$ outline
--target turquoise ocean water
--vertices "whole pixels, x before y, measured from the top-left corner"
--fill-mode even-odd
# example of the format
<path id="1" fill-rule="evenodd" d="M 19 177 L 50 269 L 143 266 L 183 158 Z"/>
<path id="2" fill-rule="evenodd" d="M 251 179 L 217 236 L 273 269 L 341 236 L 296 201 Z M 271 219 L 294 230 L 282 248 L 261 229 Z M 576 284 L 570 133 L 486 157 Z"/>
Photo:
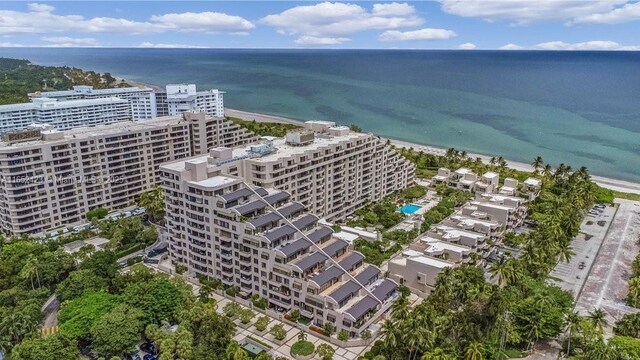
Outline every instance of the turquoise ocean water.
<path id="1" fill-rule="evenodd" d="M 357 124 L 366 130 L 397 139 L 491 155 L 501 155 L 508 159 L 529 163 L 537 154 L 553 165 L 563 162 L 576 168 L 582 165 L 588 166 L 593 174 L 640 182 L 640 52 L 444 51 L 310 50 L 130 49 L 46 49 L 0 48 L 0 56 L 25 58 L 42 65 L 66 65 L 113 74 L 156 85 L 179 82 L 196 83 L 200 89 L 218 88 L 227 92 L 225 102 L 227 107 L 300 119 L 317 119 L 332 120 L 342 124 Z"/>

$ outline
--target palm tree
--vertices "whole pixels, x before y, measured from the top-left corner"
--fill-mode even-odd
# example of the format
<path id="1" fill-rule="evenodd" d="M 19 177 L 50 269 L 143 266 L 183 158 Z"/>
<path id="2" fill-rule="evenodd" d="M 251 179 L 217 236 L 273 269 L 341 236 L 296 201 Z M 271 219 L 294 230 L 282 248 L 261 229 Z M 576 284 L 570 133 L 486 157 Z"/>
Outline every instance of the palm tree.
<path id="1" fill-rule="evenodd" d="M 490 165 L 496 165 L 497 161 L 497 158 L 495 157 L 491 157 L 490 161 L 489 162 Z"/>
<path id="2" fill-rule="evenodd" d="M 141 207 L 145 207 L 148 215 L 150 216 L 153 221 L 161 221 L 164 217 L 164 195 L 163 190 L 157 185 L 151 190 L 141 194 L 138 203 Z"/>
<path id="3" fill-rule="evenodd" d="M 539 171 L 542 167 L 544 162 L 542 157 L 541 156 L 537 156 L 531 164 L 534 169 L 534 174 L 538 174 Z"/>
<path id="4" fill-rule="evenodd" d="M 307 340 L 307 335 L 304 331 L 300 331 L 297 336 L 298 342 L 303 342 Z"/>
<path id="5" fill-rule="evenodd" d="M 483 344 L 479 342 L 475 341 L 471 342 L 465 349 L 465 351 L 464 360 L 484 360 L 484 354 L 485 350 Z"/>
<path id="6" fill-rule="evenodd" d="M 508 265 L 506 257 L 502 256 L 496 261 L 491 264 L 489 268 L 489 272 L 491 273 L 491 279 L 497 278 L 499 287 L 503 287 L 507 285 L 506 277 L 505 274 L 507 270 L 507 265 Z"/>
<path id="7" fill-rule="evenodd" d="M 575 253 L 570 245 L 570 243 L 565 241 L 566 242 L 564 242 L 557 246 L 558 254 L 558 259 L 559 261 L 563 261 L 567 263 L 569 263 L 571 258 L 575 255 Z"/>
<path id="8" fill-rule="evenodd" d="M 589 313 L 589 318 L 594 327 L 602 334 L 603 333 L 603 329 L 608 323 L 606 319 L 606 313 L 600 308 L 599 308 Z"/>
<path id="9" fill-rule="evenodd" d="M 632 277 L 628 282 L 628 288 L 627 303 L 632 306 L 636 307 L 640 301 L 640 277 Z"/>
<path id="10" fill-rule="evenodd" d="M 566 324 L 568 333 L 567 356 L 571 356 L 571 341 L 574 334 L 579 331 L 579 329 L 581 318 L 577 312 L 572 311 L 567 314 L 566 319 Z"/>
<path id="11" fill-rule="evenodd" d="M 607 314 L 600 308 L 598 308 L 589 313 L 589 319 L 594 328 L 598 329 L 598 331 L 602 334 L 603 330 L 604 332 L 604 327 L 607 326 Z"/>
<path id="12" fill-rule="evenodd" d="M 407 319 L 410 313 L 410 309 L 408 299 L 406 296 L 399 296 L 395 301 L 392 306 L 391 317 L 394 321 L 401 321 Z"/>
<path id="13" fill-rule="evenodd" d="M 553 173 L 553 170 L 550 164 L 545 164 L 544 167 L 542 171 L 542 175 L 545 177 L 551 177 Z"/>
<path id="14" fill-rule="evenodd" d="M 40 264 L 38 260 L 35 256 L 31 254 L 27 258 L 25 264 L 22 269 L 20 273 L 23 278 L 29 278 L 31 282 L 32 290 L 35 289 L 34 284 L 33 277 L 35 274 L 38 283 L 38 287 L 40 287 L 40 281 L 39 272 Z"/>
<path id="15" fill-rule="evenodd" d="M 388 319 L 383 323 L 382 330 L 382 334 L 384 337 L 384 345 L 386 349 L 392 349 L 397 348 L 400 334 L 398 333 L 398 329 L 395 322 Z"/>
<path id="16" fill-rule="evenodd" d="M 243 351 L 240 345 L 237 341 L 233 341 L 228 344 L 228 345 L 225 351 L 225 358 L 228 360 L 234 360 L 235 354 L 236 354 L 238 350 Z"/>

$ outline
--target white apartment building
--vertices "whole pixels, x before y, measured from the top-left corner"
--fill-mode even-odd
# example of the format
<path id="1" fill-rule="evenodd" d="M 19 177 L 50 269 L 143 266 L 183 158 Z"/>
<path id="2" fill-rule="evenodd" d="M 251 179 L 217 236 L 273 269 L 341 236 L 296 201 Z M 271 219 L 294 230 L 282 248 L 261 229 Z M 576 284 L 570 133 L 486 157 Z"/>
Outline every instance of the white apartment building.
<path id="1" fill-rule="evenodd" d="M 82 221 L 87 211 L 97 207 L 112 209 L 130 205 L 140 193 L 146 191 L 159 182 L 158 166 L 162 163 L 203 153 L 211 146 L 238 146 L 256 140 L 252 133 L 228 123 L 223 119 L 206 116 L 202 113 L 186 113 L 180 116 L 78 128 L 62 131 L 41 127 L 3 134 L 0 149 L 0 230 L 6 234 L 39 233 L 58 226 Z"/>
<path id="2" fill-rule="evenodd" d="M 220 279 L 224 285 L 239 288 L 239 296 L 248 299 L 254 294 L 267 299 L 269 308 L 275 311 L 285 312 L 297 309 L 319 327 L 330 321 L 339 331 L 345 329 L 352 336 L 357 336 L 376 320 L 390 305 L 396 290 L 396 282 L 381 278 L 381 270 L 375 266 L 364 264 L 362 254 L 350 250 L 347 242 L 333 237 L 331 228 L 319 223 L 319 218 L 306 210 L 305 206 L 285 191 L 264 188 L 246 184 L 242 178 L 211 173 L 211 165 L 215 157 L 199 157 L 165 164 L 160 167 L 166 206 L 166 223 L 170 239 L 169 253 L 176 264 L 184 265 L 191 276 Z"/>
<path id="3" fill-rule="evenodd" d="M 77 127 L 114 123 L 131 119 L 128 101 L 115 97 L 107 97 L 107 98 L 60 101 L 48 98 L 34 98 L 31 103 L 0 105 L 0 133 L 24 129 L 32 124 L 48 124 L 59 130 L 65 130 Z"/>
<path id="4" fill-rule="evenodd" d="M 201 111 L 215 117 L 224 117 L 224 103 L 223 98 L 224 92 L 214 89 L 203 91 L 197 91 L 195 84 L 170 84 L 166 86 L 166 94 L 160 95 L 160 99 L 158 113 L 165 113 L 169 115 L 178 115 L 183 112 L 188 111 Z M 166 109 L 159 107 L 166 105 Z"/>
<path id="5" fill-rule="evenodd" d="M 409 249 L 404 251 L 398 256 L 390 260 L 388 264 L 389 278 L 395 281 L 399 284 L 406 286 L 414 293 L 422 297 L 427 297 L 435 287 L 437 275 L 444 269 L 457 266 L 454 262 L 441 259 L 431 256 L 426 255 L 423 251 Z"/>
<path id="6" fill-rule="evenodd" d="M 157 112 L 156 95 L 151 88 L 145 87 L 126 87 L 103 89 L 95 89 L 91 86 L 83 85 L 78 86 L 73 86 L 72 90 L 55 91 L 37 92 L 29 94 L 32 100 L 39 98 L 46 98 L 55 99 L 59 101 L 64 101 L 86 99 L 95 99 L 115 97 L 128 101 L 130 106 L 130 119 L 135 120 L 150 119 L 158 116 Z"/>
<path id="7" fill-rule="evenodd" d="M 318 133 L 304 130 L 290 133 L 284 138 L 263 137 L 259 144 L 253 144 L 244 148 L 228 149 L 214 149 L 209 154 L 200 156 L 199 160 L 207 164 L 207 172 L 211 175 L 230 175 L 242 177 L 247 183 L 269 189 L 277 189 L 287 191 L 295 201 L 302 203 L 309 211 L 330 221 L 340 221 L 368 202 L 379 200 L 388 195 L 409 186 L 414 180 L 415 166 L 372 134 L 351 132 L 347 127 L 336 127 L 332 124 L 322 129 L 326 132 Z"/>

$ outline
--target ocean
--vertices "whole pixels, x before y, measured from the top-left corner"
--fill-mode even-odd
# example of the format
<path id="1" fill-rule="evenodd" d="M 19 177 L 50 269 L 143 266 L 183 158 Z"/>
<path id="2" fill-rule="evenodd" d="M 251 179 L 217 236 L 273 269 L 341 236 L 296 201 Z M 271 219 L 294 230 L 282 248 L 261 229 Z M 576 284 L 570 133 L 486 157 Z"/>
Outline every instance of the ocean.
<path id="1" fill-rule="evenodd" d="M 553 166 L 564 163 L 574 167 L 587 166 L 593 174 L 640 183 L 640 52 L 459 51 L 351 50 L 149 49 L 105 49 L 1 48 L 0 56 L 22 58 L 44 65 L 68 65 L 101 72 L 107 72 L 136 81 L 162 86 L 168 83 L 196 83 L 199 89 L 217 88 L 226 91 L 225 105 L 231 108 L 303 120 L 314 119 L 330 120 L 345 125 L 356 124 L 365 130 L 384 136 L 422 144 L 464 150 L 529 163 L 538 155 Z"/>

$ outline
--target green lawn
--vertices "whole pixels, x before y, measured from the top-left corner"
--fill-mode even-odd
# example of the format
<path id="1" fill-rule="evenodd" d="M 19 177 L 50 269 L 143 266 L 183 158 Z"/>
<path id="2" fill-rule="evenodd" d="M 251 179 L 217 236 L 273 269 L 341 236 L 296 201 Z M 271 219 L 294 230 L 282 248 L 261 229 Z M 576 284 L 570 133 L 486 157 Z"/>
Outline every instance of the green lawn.
<path id="1" fill-rule="evenodd" d="M 291 354 L 294 355 L 298 355 L 305 356 L 313 354 L 315 348 L 313 343 L 312 343 L 308 341 L 301 341 L 303 342 L 297 341 L 299 342 L 294 343 L 291 348 Z"/>

